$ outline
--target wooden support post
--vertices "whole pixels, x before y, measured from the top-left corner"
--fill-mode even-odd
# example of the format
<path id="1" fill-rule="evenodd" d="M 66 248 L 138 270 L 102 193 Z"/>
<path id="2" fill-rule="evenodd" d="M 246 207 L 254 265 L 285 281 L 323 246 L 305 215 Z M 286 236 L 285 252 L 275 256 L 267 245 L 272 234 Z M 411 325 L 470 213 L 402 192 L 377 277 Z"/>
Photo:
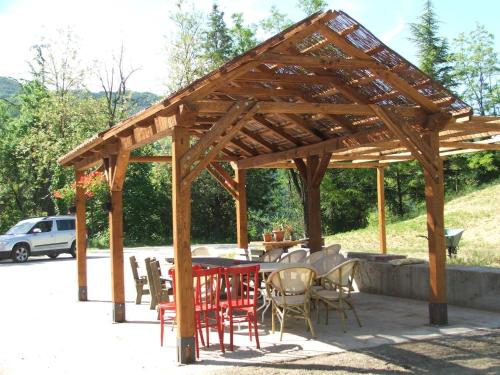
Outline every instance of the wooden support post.
<path id="1" fill-rule="evenodd" d="M 112 291 L 113 313 L 113 322 L 125 322 L 125 302 L 124 279 L 123 234 L 123 217 L 122 190 L 118 191 L 111 191 L 111 209 L 109 213 L 110 247 L 111 259 Z"/>
<path id="2" fill-rule="evenodd" d="M 432 175 L 432 173 L 424 168 L 425 192 L 427 211 L 428 244 L 429 252 L 430 299 L 429 303 L 429 310 L 430 324 L 444 325 L 448 323 L 447 306 L 446 275 L 446 253 L 444 231 L 444 183 L 443 164 L 439 154 L 439 135 L 437 131 L 433 131 L 424 135 L 424 142 L 430 147 L 434 161 L 437 165 L 437 175 Z"/>
<path id="3" fill-rule="evenodd" d="M 320 197 L 320 188 L 319 184 L 314 184 L 313 181 L 315 172 L 319 163 L 319 159 L 318 156 L 311 156 L 307 158 L 307 205 L 308 225 L 309 247 L 311 252 L 321 251 L 322 245 L 321 215 Z"/>
<path id="4" fill-rule="evenodd" d="M 122 191 L 129 159 L 130 151 L 122 146 L 119 150 L 117 155 L 109 158 L 106 164 L 108 165 L 108 179 L 110 191 L 111 208 L 109 212 L 110 247 L 111 259 L 112 292 L 113 312 L 113 322 L 125 322 L 125 299 L 124 276 L 123 231 L 123 212 Z"/>
<path id="5" fill-rule="evenodd" d="M 192 263 L 190 247 L 191 217 L 191 182 L 183 181 L 186 171 L 186 166 L 180 161 L 190 148 L 189 129 L 181 126 L 175 126 L 172 135 L 172 197 L 173 219 L 173 236 L 175 267 L 176 287 L 176 303 L 177 309 L 176 313 L 177 329 L 177 359 L 179 363 L 186 364 L 195 362 L 195 349 L 194 340 L 195 328 L 192 271 Z"/>
<path id="6" fill-rule="evenodd" d="M 242 249 L 248 249 L 248 224 L 247 207 L 246 184 L 246 170 L 235 168 L 235 177 L 237 184 L 237 188 L 238 194 L 236 200 L 236 208 L 237 230 L 237 239 L 238 247 Z"/>
<path id="7" fill-rule="evenodd" d="M 300 173 L 305 189 L 305 205 L 304 209 L 306 224 L 306 232 L 309 239 L 309 247 L 311 252 L 320 251 L 323 244 L 322 240 L 321 217 L 320 194 L 320 185 L 329 163 L 331 157 L 331 153 L 322 155 L 321 161 L 317 155 L 307 157 L 306 163 L 301 159 L 293 159 Z"/>
<path id="8" fill-rule="evenodd" d="M 86 252 L 87 248 L 86 231 L 86 202 L 83 185 L 80 182 L 84 175 L 84 172 L 79 170 L 75 170 L 76 194 L 76 249 L 77 263 L 78 285 L 78 301 L 88 301 L 87 288 L 87 263 Z"/>
<path id="9" fill-rule="evenodd" d="M 386 254 L 387 252 L 386 236 L 385 215 L 385 204 L 384 181 L 384 167 L 377 167 L 377 186 L 378 208 L 379 244 L 381 253 Z"/>

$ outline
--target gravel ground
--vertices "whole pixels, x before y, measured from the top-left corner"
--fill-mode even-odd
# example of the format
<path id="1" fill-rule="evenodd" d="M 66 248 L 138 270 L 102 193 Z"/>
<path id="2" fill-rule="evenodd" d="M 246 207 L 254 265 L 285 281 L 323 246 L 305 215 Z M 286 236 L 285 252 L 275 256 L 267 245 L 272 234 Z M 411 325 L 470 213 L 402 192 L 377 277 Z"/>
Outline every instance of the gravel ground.
<path id="1" fill-rule="evenodd" d="M 234 367 L 227 368 L 223 373 L 227 375 L 264 374 L 268 375 L 281 374 L 303 374 L 306 370 L 308 375 L 331 374 L 476 374 L 500 374 L 500 329 L 485 329 L 473 333 L 443 337 L 435 339 L 411 342 L 393 345 L 384 345 L 373 348 L 346 352 L 336 354 L 319 356 L 287 363 L 275 363 L 256 366 Z M 220 370 L 210 374 L 221 374 Z"/>

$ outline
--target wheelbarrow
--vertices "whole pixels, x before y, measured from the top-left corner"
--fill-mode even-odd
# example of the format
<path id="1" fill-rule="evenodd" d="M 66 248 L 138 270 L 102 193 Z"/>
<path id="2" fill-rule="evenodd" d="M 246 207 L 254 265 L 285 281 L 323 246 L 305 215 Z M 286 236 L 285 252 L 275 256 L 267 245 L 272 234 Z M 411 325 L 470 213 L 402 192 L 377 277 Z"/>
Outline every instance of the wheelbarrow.
<path id="1" fill-rule="evenodd" d="M 446 246 L 447 248 L 449 257 L 451 258 L 454 254 L 456 257 L 459 242 L 464 231 L 464 229 L 457 228 L 455 229 L 446 229 L 446 227 L 444 232 L 445 236 Z"/>
<path id="2" fill-rule="evenodd" d="M 452 258 L 452 256 L 457 254 L 458 246 L 460 240 L 463 232 L 464 232 L 464 229 L 457 228 L 453 229 L 451 228 L 449 229 L 445 228 L 444 232 L 445 238 L 445 245 L 447 249 L 449 258 Z M 419 237 L 422 237 L 427 239 L 428 237 L 424 235 L 419 235 Z"/>

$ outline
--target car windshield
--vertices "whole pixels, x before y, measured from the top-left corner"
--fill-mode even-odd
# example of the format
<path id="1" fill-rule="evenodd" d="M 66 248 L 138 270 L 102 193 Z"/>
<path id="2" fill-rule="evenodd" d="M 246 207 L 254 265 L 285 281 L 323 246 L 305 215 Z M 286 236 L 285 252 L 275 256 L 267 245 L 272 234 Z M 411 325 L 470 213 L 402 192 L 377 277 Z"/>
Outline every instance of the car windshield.
<path id="1" fill-rule="evenodd" d="M 26 234 L 28 233 L 35 223 L 33 222 L 21 222 L 13 226 L 5 233 L 9 235 Z"/>

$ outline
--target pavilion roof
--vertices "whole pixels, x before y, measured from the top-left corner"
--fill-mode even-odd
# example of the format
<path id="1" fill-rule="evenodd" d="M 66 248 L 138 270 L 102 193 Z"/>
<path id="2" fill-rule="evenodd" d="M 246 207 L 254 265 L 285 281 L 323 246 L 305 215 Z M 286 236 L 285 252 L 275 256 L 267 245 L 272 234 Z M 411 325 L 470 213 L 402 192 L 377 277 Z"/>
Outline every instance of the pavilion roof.
<path id="1" fill-rule="evenodd" d="M 219 157 L 235 161 L 241 168 L 262 167 L 286 167 L 289 160 L 315 154 L 332 153 L 332 162 L 377 163 L 414 159 L 411 145 L 425 130 L 440 130 L 441 150 L 443 154 L 483 149 L 500 149 L 491 136 L 500 134 L 500 121 L 493 117 L 472 117 L 472 108 L 384 44 L 365 28 L 341 10 L 315 14 L 299 22 L 161 101 L 87 140 L 58 160 L 62 165 L 85 169 L 116 153 L 121 146 L 133 149 L 171 135 L 174 125 L 188 126 L 192 134 L 206 150 L 217 149 Z M 481 142 L 472 145 L 470 140 Z"/>

